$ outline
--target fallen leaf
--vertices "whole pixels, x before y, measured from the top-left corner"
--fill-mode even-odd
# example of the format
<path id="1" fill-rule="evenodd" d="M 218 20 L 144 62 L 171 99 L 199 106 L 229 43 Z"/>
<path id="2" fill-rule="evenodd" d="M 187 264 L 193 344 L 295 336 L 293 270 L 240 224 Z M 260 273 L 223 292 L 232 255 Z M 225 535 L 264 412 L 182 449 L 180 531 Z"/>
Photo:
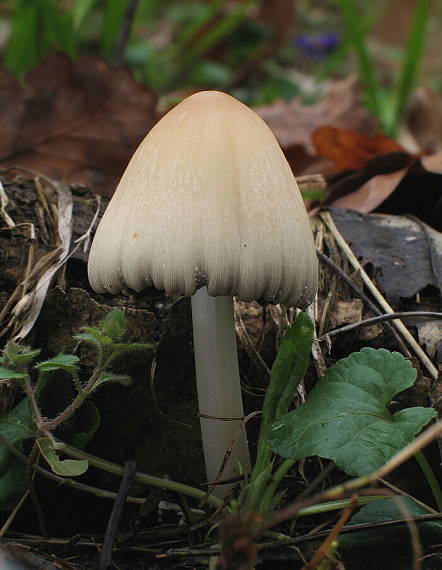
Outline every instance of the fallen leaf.
<path id="1" fill-rule="evenodd" d="M 320 156 L 327 158 L 333 161 L 339 170 L 357 170 L 361 168 L 371 159 L 379 155 L 395 152 L 401 152 L 404 150 L 396 141 L 379 133 L 371 136 L 366 135 L 356 131 L 332 126 L 320 126 L 312 133 L 311 138 L 312 142 Z"/>
<path id="2" fill-rule="evenodd" d="M 392 153 L 376 157 L 368 161 L 365 166 L 356 172 L 351 172 L 345 171 L 338 174 L 331 178 L 329 182 L 329 195 L 324 201 L 324 205 L 328 205 L 335 204 L 336 200 L 355 192 L 374 177 L 385 175 L 393 174 L 398 171 L 410 167 L 414 159 L 407 153 Z M 345 207 L 351 208 L 351 204 Z"/>
<path id="3" fill-rule="evenodd" d="M 442 151 L 433 155 L 420 157 L 406 153 L 392 153 L 372 158 L 361 170 L 354 172 L 342 172 L 329 180 L 329 193 L 321 205 L 351 209 L 362 213 L 377 212 L 400 215 L 413 215 L 438 230 L 442 232 L 442 189 L 441 185 L 442 163 Z"/>
<path id="4" fill-rule="evenodd" d="M 128 70 L 120 66 L 114 67 L 97 57 L 85 56 L 73 63 L 65 55 L 57 53 L 50 56 L 42 63 L 26 75 L 24 83 L 20 84 L 7 69 L 0 69 L 0 107 L 2 114 L 2 122 L 0 128 L 0 164 L 5 167 L 12 165 L 24 166 L 65 182 L 82 184 L 99 193 L 111 195 L 132 154 L 156 120 L 155 112 L 156 98 L 150 89 L 137 82 Z"/>
<path id="5" fill-rule="evenodd" d="M 369 132 L 373 132 L 375 125 L 375 119 L 371 116 L 363 105 L 361 99 L 361 86 L 355 77 L 352 76 L 334 83 L 328 92 L 318 104 L 306 106 L 297 98 L 290 102 L 278 101 L 268 106 L 262 106 L 255 109 L 258 113 L 269 125 L 284 150 L 292 146 L 300 145 L 305 147 L 315 154 L 310 139 L 312 132 L 321 125 L 328 125 Z"/>
<path id="6" fill-rule="evenodd" d="M 359 299 L 344 300 L 338 299 L 334 305 L 332 313 L 330 317 L 330 323 L 329 325 L 330 329 L 334 329 L 344 325 L 360 321 L 362 319 L 363 305 L 363 301 Z"/>
<path id="7" fill-rule="evenodd" d="M 437 153 L 432 155 L 422 157 L 421 160 L 422 165 L 428 172 L 438 174 L 442 174 L 442 150 Z"/>
<path id="8" fill-rule="evenodd" d="M 442 352 L 442 320 L 430 319 L 426 321 L 423 318 L 421 322 L 416 324 L 418 332 L 419 341 L 425 348 L 431 359 L 435 359 L 439 363 L 441 359 L 440 357 Z"/>
<path id="9" fill-rule="evenodd" d="M 442 147 L 442 98 L 440 94 L 426 87 L 420 87 L 414 93 L 411 101 L 406 120 L 406 124 L 408 129 L 421 148 L 428 151 L 439 151 Z"/>
<path id="10" fill-rule="evenodd" d="M 373 211 L 389 197 L 393 193 L 407 173 L 410 167 L 406 167 L 395 172 L 387 174 L 378 175 L 373 177 L 359 188 L 355 191 L 335 200 L 329 204 L 334 207 L 355 210 L 361 213 L 369 213 Z"/>
<path id="11" fill-rule="evenodd" d="M 342 234 L 364 266 L 369 264 L 372 268 L 372 273 L 388 300 L 393 306 L 397 306 L 401 299 L 411 298 L 430 284 L 442 293 L 442 234 L 420 222 L 404 217 L 380 214 L 364 215 L 353 211 L 334 208 L 332 212 L 334 221 Z"/>

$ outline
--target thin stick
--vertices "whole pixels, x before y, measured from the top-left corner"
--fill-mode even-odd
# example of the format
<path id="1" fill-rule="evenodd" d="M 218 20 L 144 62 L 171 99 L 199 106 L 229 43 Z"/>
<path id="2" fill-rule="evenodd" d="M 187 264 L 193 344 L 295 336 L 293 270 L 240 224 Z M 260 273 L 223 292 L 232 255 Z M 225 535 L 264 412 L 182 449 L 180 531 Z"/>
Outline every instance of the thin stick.
<path id="1" fill-rule="evenodd" d="M 5 522 L 2 526 L 0 530 L 0 538 L 3 538 L 5 534 L 14 520 L 18 512 L 22 506 L 24 502 L 29 495 L 30 493 L 29 489 L 28 488 L 17 504 Z"/>
<path id="2" fill-rule="evenodd" d="M 307 175 L 296 177 L 296 181 L 298 185 L 300 191 L 303 192 L 310 190 L 318 190 L 318 189 L 322 190 L 327 188 L 327 182 L 322 174 L 310 174 L 312 175 Z"/>
<path id="3" fill-rule="evenodd" d="M 386 313 L 394 313 L 393 309 L 374 284 L 351 249 L 338 229 L 332 217 L 329 212 L 322 212 L 320 216 L 334 237 L 339 246 L 346 255 L 351 264 L 360 274 L 365 285 L 376 300 Z M 401 321 L 393 321 L 393 325 L 400 333 L 404 339 L 414 351 L 417 356 L 434 379 L 437 379 L 439 374 L 438 371 L 425 352 L 416 341 L 409 331 Z"/>
<path id="4" fill-rule="evenodd" d="M 415 455 L 416 452 L 420 450 L 436 438 L 442 431 L 442 420 L 435 422 L 433 425 L 422 433 L 414 440 L 397 453 L 382 466 L 378 469 L 367 475 L 361 476 L 343 483 L 323 492 L 302 501 L 298 501 L 283 508 L 276 512 L 273 517 L 262 524 L 260 530 L 262 532 L 284 521 L 294 517 L 301 509 L 309 505 L 315 504 L 326 500 L 340 498 L 346 495 L 351 494 L 358 488 L 360 493 L 367 493 L 363 488 L 376 483 L 381 479 L 385 479 L 386 476 L 400 465 Z"/>
<path id="5" fill-rule="evenodd" d="M 322 341 L 328 337 L 333 336 L 342 332 L 346 332 L 371 324 L 392 320 L 406 318 L 424 317 L 429 318 L 442 319 L 442 313 L 438 312 L 415 311 L 401 312 L 389 313 L 373 317 L 357 322 L 329 331 L 317 339 Z"/>
<path id="6" fill-rule="evenodd" d="M 115 500 L 117 496 L 117 493 L 88 485 L 67 477 L 62 477 L 57 475 L 34 463 L 34 469 L 41 475 L 55 482 L 60 486 L 64 485 L 76 489 L 76 490 L 89 493 L 101 498 Z M 6 438 L 0 433 L 0 444 L 6 447 L 11 454 L 24 464 L 26 464 L 28 460 L 27 456 L 22 453 Z M 146 502 L 146 497 L 136 497 L 130 496 L 127 498 L 127 502 L 142 505 Z"/>
<path id="7" fill-rule="evenodd" d="M 318 568 L 323 559 L 329 551 L 333 543 L 341 532 L 344 526 L 348 521 L 357 505 L 357 497 L 355 494 L 351 500 L 350 504 L 343 512 L 335 526 L 328 535 L 309 563 L 304 568 L 304 570 L 314 570 Z"/>
<path id="8" fill-rule="evenodd" d="M 261 369 L 265 376 L 270 377 L 271 375 L 271 371 L 257 350 L 254 346 L 246 328 L 240 312 L 238 303 L 236 299 L 234 299 L 234 317 L 236 333 L 243 346 L 252 362 L 255 364 L 256 368 Z"/>
<path id="9" fill-rule="evenodd" d="M 117 534 L 126 501 L 136 473 L 136 463 L 134 460 L 130 460 L 125 463 L 123 475 L 118 492 L 106 530 L 103 542 L 103 548 L 100 556 L 99 565 L 99 570 L 105 570 L 111 566 L 112 562 L 112 550 Z"/>
<path id="10" fill-rule="evenodd" d="M 330 528 L 319 532 L 282 540 L 275 540 L 271 542 L 263 542 L 257 545 L 258 550 L 281 548 L 311 542 L 328 536 L 330 532 Z M 190 556 L 200 557 L 215 556 L 221 554 L 221 548 L 189 548 L 169 549 L 166 553 L 157 554 L 157 558 L 161 559 Z M 368 530 L 376 530 L 380 528 L 388 528 L 400 526 L 408 524 L 408 520 L 403 518 L 369 523 L 362 523 L 344 527 L 339 534 L 351 534 Z M 442 514 L 430 514 L 426 515 L 420 515 L 413 517 L 415 523 L 437 521 L 442 520 Z M 25 542 L 30 543 L 32 539 Z M 61 543 L 62 539 L 58 539 Z"/>
<path id="11" fill-rule="evenodd" d="M 320 261 L 328 266 L 339 275 L 339 276 L 350 288 L 354 293 L 364 301 L 371 311 L 380 316 L 382 314 L 378 307 L 373 302 L 359 287 L 357 287 L 350 277 L 336 264 L 326 255 L 321 251 L 317 249 L 316 252 Z M 406 356 L 410 357 L 411 355 L 404 343 L 400 335 L 390 323 L 385 323 L 385 325 L 397 339 L 400 345 L 402 350 Z"/>

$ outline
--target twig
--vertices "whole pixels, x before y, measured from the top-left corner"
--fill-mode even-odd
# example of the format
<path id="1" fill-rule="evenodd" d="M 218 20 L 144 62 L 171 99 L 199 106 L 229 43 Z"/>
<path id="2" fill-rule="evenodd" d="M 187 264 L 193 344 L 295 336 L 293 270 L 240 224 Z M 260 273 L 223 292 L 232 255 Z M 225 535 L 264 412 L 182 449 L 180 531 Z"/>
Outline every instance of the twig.
<path id="1" fill-rule="evenodd" d="M 345 272 L 326 255 L 321 251 L 317 249 L 316 252 L 318 257 L 321 262 L 331 268 L 334 272 L 338 274 L 341 280 L 345 282 L 354 293 L 365 302 L 372 312 L 379 316 L 383 313 L 380 310 L 374 303 L 352 280 Z M 389 322 L 384 324 L 393 334 L 397 338 L 402 350 L 406 356 L 410 357 L 411 354 L 405 345 L 400 335 Z"/>
<path id="2" fill-rule="evenodd" d="M 378 469 L 367 475 L 358 477 L 302 501 L 298 501 L 281 509 L 270 519 L 264 522 L 260 529 L 261 533 L 275 525 L 294 517 L 298 513 L 300 509 L 309 505 L 344 496 L 346 494 L 353 493 L 355 489 L 360 489 L 359 493 L 365 491 L 361 488 L 377 483 L 380 479 L 384 479 L 386 476 L 400 465 L 412 457 L 425 446 L 436 438 L 442 431 L 442 420 L 439 420 L 423 432 L 409 444 L 397 453 L 382 466 Z"/>
<path id="3" fill-rule="evenodd" d="M 298 185 L 300 191 L 303 192 L 311 190 L 318 190 L 318 189 L 322 190 L 327 188 L 327 182 L 322 174 L 310 174 L 312 175 L 307 175 L 296 177 L 296 181 Z"/>
<path id="4" fill-rule="evenodd" d="M 199 500 L 203 500 L 206 496 L 206 492 L 191 486 L 168 479 L 152 476 L 142 472 L 135 473 L 135 481 L 147 485 L 194 497 Z M 108 472 L 121 476 L 123 472 L 122 466 L 79 450 L 65 443 L 62 452 L 71 457 L 88 460 L 89 464 L 95 467 Z M 207 500 L 208 504 L 215 508 L 219 508 L 224 502 L 210 494 Z"/>
<path id="5" fill-rule="evenodd" d="M 88 485 L 67 477 L 61 477 L 35 463 L 34 464 L 34 469 L 41 475 L 55 482 L 60 486 L 64 485 L 75 489 L 82 492 L 86 492 L 101 498 L 115 500 L 117 496 L 117 493 Z M 6 447 L 11 454 L 24 464 L 26 464 L 28 460 L 27 456 L 22 453 L 6 438 L 0 433 L 0 444 Z M 126 498 L 128 502 L 141 505 L 145 503 L 146 499 L 143 497 L 134 497 L 130 496 Z"/>
<path id="6" fill-rule="evenodd" d="M 117 496 L 109 519 L 104 538 L 102 551 L 100 556 L 99 565 L 99 570 L 106 570 L 112 564 L 112 550 L 117 534 L 126 500 L 133 482 L 136 471 L 136 464 L 135 460 L 130 460 L 125 463 L 123 474 Z"/>
<path id="7" fill-rule="evenodd" d="M 333 336 L 342 332 L 346 332 L 368 325 L 380 322 L 383 322 L 391 320 L 407 318 L 422 317 L 442 319 L 442 313 L 437 312 L 415 311 L 410 311 L 408 312 L 401 312 L 389 313 L 373 317 L 354 323 L 329 331 L 317 339 L 319 340 L 323 340 L 330 336 Z"/>
<path id="8" fill-rule="evenodd" d="M 24 502 L 29 495 L 30 493 L 28 488 L 26 491 L 19 501 L 2 526 L 0 530 L 0 539 L 4 537 L 5 534 L 14 520 L 18 512 L 22 506 Z"/>
<path id="9" fill-rule="evenodd" d="M 380 482 L 393 491 L 399 495 L 406 497 L 413 501 L 424 509 L 428 511 L 428 513 L 439 515 L 441 513 L 409 494 L 400 488 L 394 485 L 388 481 L 384 479 L 380 479 Z"/>
<path id="10" fill-rule="evenodd" d="M 422 562 L 423 550 L 421 541 L 418 529 L 412 515 L 405 504 L 397 497 L 393 497 L 393 500 L 396 506 L 401 513 L 403 517 L 407 522 L 407 526 L 410 534 L 410 540 L 412 548 L 413 554 L 413 570 L 421 570 L 422 566 Z"/>
<path id="11" fill-rule="evenodd" d="M 29 493 L 36 511 L 40 529 L 42 533 L 45 538 L 49 538 L 45 522 L 42 508 L 39 500 L 35 490 L 33 479 L 35 470 L 34 465 L 38 460 L 39 452 L 38 447 L 36 441 L 34 441 L 34 444 L 28 458 L 25 471 L 25 478 L 27 482 Z"/>
<path id="12" fill-rule="evenodd" d="M 394 313 L 392 308 L 370 278 L 349 246 L 338 229 L 332 217 L 329 212 L 322 212 L 320 216 L 334 237 L 339 246 L 346 255 L 351 264 L 360 274 L 365 285 L 376 300 L 386 313 Z M 393 325 L 400 333 L 404 339 L 414 351 L 417 356 L 434 379 L 437 379 L 439 374 L 438 371 L 425 352 L 416 341 L 409 331 L 401 321 L 393 321 Z"/>
<path id="13" fill-rule="evenodd" d="M 319 532 L 282 540 L 277 540 L 270 542 L 263 542 L 257 545 L 259 550 L 281 548 L 312 542 L 328 536 L 330 532 L 330 528 Z M 408 524 L 408 520 L 403 518 L 383 521 L 356 524 L 349 526 L 343 528 L 340 534 L 350 534 L 383 528 L 388 528 L 400 526 Z M 155 557 L 162 559 L 177 557 L 194 556 L 199 557 L 216 556 L 221 553 L 221 548 L 183 548 L 179 549 L 169 549 L 167 552 L 159 554 Z M 412 518 L 417 523 L 422 523 L 442 520 L 442 513 L 437 514 L 419 515 Z"/>
<path id="14" fill-rule="evenodd" d="M 234 303 L 234 316 L 236 333 L 243 346 L 252 362 L 254 363 L 257 369 L 261 369 L 265 376 L 270 377 L 271 371 L 259 353 L 254 346 L 246 328 L 239 309 L 238 301 L 235 298 Z"/>
<path id="15" fill-rule="evenodd" d="M 350 504 L 344 511 L 333 529 L 329 533 L 320 547 L 315 553 L 313 557 L 310 561 L 304 568 L 304 570 L 314 570 L 318 568 L 320 563 L 327 554 L 328 553 L 333 542 L 338 536 L 349 519 L 357 505 L 356 496 L 355 494 L 351 500 Z"/>

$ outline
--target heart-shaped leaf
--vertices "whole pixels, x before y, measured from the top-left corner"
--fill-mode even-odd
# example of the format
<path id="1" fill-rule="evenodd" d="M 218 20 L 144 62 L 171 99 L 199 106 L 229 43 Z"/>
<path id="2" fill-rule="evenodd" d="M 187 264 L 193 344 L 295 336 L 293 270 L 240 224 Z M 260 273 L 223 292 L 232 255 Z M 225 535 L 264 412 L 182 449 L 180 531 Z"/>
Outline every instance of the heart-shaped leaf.
<path id="1" fill-rule="evenodd" d="M 432 408 L 415 407 L 402 410 L 392 415 L 386 406 L 396 394 L 411 386 L 416 378 L 416 371 L 401 354 L 383 349 L 365 348 L 334 364 L 310 393 L 305 404 L 285 415 L 271 427 L 266 439 L 274 451 L 285 457 L 295 459 L 316 455 L 334 460 L 338 467 L 350 475 L 365 475 L 380 467 L 398 451 L 413 440 L 414 436 L 437 414 Z"/>

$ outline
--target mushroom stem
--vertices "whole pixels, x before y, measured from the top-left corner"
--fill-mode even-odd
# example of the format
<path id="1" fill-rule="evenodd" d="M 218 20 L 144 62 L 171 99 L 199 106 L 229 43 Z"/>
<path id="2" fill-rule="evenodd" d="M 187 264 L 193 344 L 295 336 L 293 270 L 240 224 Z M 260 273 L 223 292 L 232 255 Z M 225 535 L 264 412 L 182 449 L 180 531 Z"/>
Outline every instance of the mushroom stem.
<path id="1" fill-rule="evenodd" d="M 239 476 L 238 461 L 244 471 L 250 472 L 250 459 L 245 428 L 243 419 L 244 415 L 242 401 L 233 313 L 233 299 L 227 296 L 210 297 L 206 288 L 202 287 L 191 297 L 195 361 L 199 410 L 200 414 L 211 418 L 201 417 L 201 428 L 207 479 L 211 481 L 217 479 L 226 451 L 232 447 L 232 452 L 222 473 L 222 480 Z M 231 486 L 224 485 L 216 487 L 213 494 L 221 498 L 231 490 Z M 231 420 L 227 418 L 242 418 L 237 420 Z"/>

